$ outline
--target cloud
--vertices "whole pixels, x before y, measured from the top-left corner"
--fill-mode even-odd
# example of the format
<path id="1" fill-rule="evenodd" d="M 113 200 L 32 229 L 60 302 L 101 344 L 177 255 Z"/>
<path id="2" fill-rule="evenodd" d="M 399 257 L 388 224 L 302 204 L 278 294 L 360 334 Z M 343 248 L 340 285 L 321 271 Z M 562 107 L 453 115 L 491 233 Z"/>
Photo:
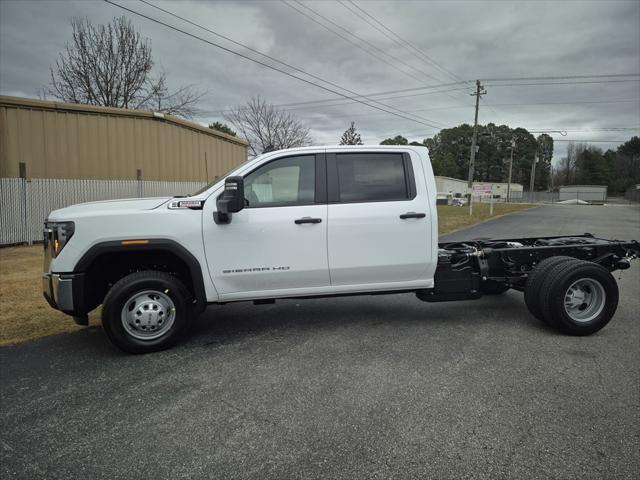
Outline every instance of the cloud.
<path id="1" fill-rule="evenodd" d="M 338 2 L 313 1 L 302 3 L 346 30 L 338 29 L 297 4 L 293 5 L 358 44 L 348 31 L 371 43 L 358 48 L 280 1 L 244 2 L 154 2 L 159 6 L 353 92 L 364 93 L 403 89 L 464 79 L 507 77 L 632 73 L 640 73 L 640 1 L 539 2 L 462 2 L 361 2 L 355 3 L 454 75 L 455 79 L 410 49 L 402 47 L 362 19 L 369 18 L 347 3 L 358 15 Z M 193 84 L 209 92 L 201 103 L 203 123 L 221 118 L 217 111 L 244 103 L 249 96 L 258 94 L 277 104 L 327 99 L 337 96 L 233 55 L 212 46 L 99 1 L 34 0 L 27 2 L 4 0 L 0 3 L 0 94 L 34 97 L 49 80 L 49 68 L 70 37 L 70 17 L 79 15 L 99 24 L 124 13 L 130 17 L 139 30 L 151 40 L 156 63 L 166 69 L 171 85 Z M 532 129 L 574 129 L 565 137 L 553 134 L 558 139 L 614 140 L 627 138 L 640 132 L 640 86 L 639 82 L 535 86 L 489 86 L 500 82 L 485 82 L 489 85 L 480 112 L 480 121 Z M 317 144 L 335 144 L 352 119 L 367 143 L 377 143 L 385 137 L 400 134 L 419 140 L 430 135 L 434 128 L 354 104 L 300 108 L 291 111 L 309 126 Z M 454 125 L 473 122 L 473 98 L 466 90 L 385 100 L 384 104 L 421 116 L 425 124 Z M 229 48 L 241 51 L 237 46 L 139 2 L 126 2 L 126 6 Z M 567 143 L 557 142 L 555 155 L 562 156 Z M 620 132 L 602 131 L 604 127 L 637 128 Z M 599 143 L 604 149 L 616 144 Z"/>

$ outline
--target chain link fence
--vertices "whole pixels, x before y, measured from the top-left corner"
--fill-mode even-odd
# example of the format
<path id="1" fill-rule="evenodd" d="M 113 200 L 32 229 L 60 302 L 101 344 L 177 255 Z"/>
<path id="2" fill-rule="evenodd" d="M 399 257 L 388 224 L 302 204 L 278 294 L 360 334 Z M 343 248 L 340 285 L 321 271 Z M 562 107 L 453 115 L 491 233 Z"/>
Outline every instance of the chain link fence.
<path id="1" fill-rule="evenodd" d="M 7 245 L 25 243 L 29 244 L 42 239 L 43 222 L 50 211 L 79 203 L 122 198 L 163 197 L 189 194 L 203 187 L 205 182 L 183 182 L 120 180 L 92 180 L 48 179 L 0 178 L 0 245 Z"/>
<path id="2" fill-rule="evenodd" d="M 630 202 L 640 202 L 640 184 L 636 184 L 629 187 L 627 189 L 625 193 L 625 198 Z"/>
<path id="3" fill-rule="evenodd" d="M 511 199 L 512 202 L 529 203 L 551 203 L 559 201 L 559 192 L 535 191 L 534 192 L 526 191 L 524 192 L 512 192 L 517 195 L 512 194 Z"/>
<path id="4" fill-rule="evenodd" d="M 553 203 L 559 201 L 559 192 L 554 192 L 538 191 L 534 192 L 524 191 L 515 191 L 510 193 L 509 198 L 509 202 L 514 203 Z M 495 203 L 502 203 L 507 202 L 506 196 L 496 196 L 492 199 L 490 195 L 474 195 L 473 198 L 474 203 L 489 203 L 492 201 Z"/>
<path id="5" fill-rule="evenodd" d="M 568 204 L 602 204 L 607 202 L 608 198 L 607 192 L 597 192 L 584 190 L 586 191 L 557 192 L 539 191 L 529 192 L 531 191 L 519 191 L 511 192 L 509 196 L 509 202 L 516 203 L 553 203 L 564 202 Z M 488 203 L 492 201 L 496 203 L 507 201 L 506 196 L 496 197 L 492 200 L 490 195 L 474 195 L 472 200 L 476 203 Z"/>

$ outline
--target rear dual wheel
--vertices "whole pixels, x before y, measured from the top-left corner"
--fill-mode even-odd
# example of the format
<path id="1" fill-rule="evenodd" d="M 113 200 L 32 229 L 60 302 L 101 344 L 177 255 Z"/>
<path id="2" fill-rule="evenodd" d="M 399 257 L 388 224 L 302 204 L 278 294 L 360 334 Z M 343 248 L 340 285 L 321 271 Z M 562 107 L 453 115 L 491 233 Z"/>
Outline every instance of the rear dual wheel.
<path id="1" fill-rule="evenodd" d="M 540 299 L 540 293 L 543 283 L 548 277 L 549 272 L 558 265 L 569 262 L 579 262 L 575 258 L 567 256 L 553 256 L 545 259 L 538 263 L 529 276 L 527 282 L 524 294 L 525 303 L 530 312 L 538 319 L 546 323 L 542 310 Z"/>
<path id="2" fill-rule="evenodd" d="M 600 330 L 611 320 L 617 308 L 619 293 L 617 283 L 609 271 L 600 265 L 591 262 L 573 259 L 566 260 L 566 259 L 548 263 L 544 270 L 544 276 L 528 285 L 525 291 L 525 300 L 530 299 L 526 306 L 535 305 L 534 309 L 529 308 L 536 317 L 566 334 L 579 336 L 592 334 Z M 537 287 L 537 302 L 533 303 L 535 291 Z"/>

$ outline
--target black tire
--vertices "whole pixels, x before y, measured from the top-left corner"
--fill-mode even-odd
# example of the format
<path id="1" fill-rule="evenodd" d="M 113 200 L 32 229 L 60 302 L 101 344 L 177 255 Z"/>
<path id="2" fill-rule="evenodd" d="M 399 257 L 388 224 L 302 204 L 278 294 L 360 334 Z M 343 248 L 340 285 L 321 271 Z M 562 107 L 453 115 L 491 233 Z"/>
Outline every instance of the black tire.
<path id="1" fill-rule="evenodd" d="M 577 259 L 567 256 L 555 256 L 544 259 L 536 266 L 528 277 L 524 293 L 525 304 L 532 315 L 542 322 L 546 323 L 540 303 L 540 290 L 550 271 L 558 265 L 571 261 L 578 261 Z"/>
<path id="2" fill-rule="evenodd" d="M 563 263 L 553 268 L 545 280 L 540 291 L 540 302 L 544 317 L 548 323 L 568 335 L 581 336 L 593 334 L 601 329 L 611 320 L 617 308 L 619 297 L 618 283 L 607 269 L 595 263 L 586 261 L 579 261 L 578 263 L 572 262 Z M 573 318 L 565 306 L 566 296 L 570 293 L 569 289 L 574 286 L 577 282 L 581 283 L 583 288 L 579 290 L 578 301 L 584 303 L 574 307 Z M 588 301 L 579 297 L 585 294 L 592 298 L 601 299 Z M 586 319 L 576 320 L 575 315 L 585 315 Z M 589 312 L 593 314 L 592 318 L 588 317 Z"/>
<path id="3" fill-rule="evenodd" d="M 480 290 L 483 294 L 488 295 L 496 295 L 503 294 L 511 288 L 508 285 L 490 280 L 487 280 L 482 282 L 480 286 Z"/>
<path id="4" fill-rule="evenodd" d="M 113 285 L 103 301 L 102 318 L 102 325 L 108 337 L 117 347 L 126 352 L 137 354 L 163 350 L 174 345 L 188 329 L 192 315 L 192 296 L 180 280 L 166 273 L 157 271 L 141 271 L 126 276 Z M 167 314 L 162 317 L 153 317 L 160 323 L 167 319 L 164 325 L 134 326 L 134 321 L 128 322 L 128 332 L 124 324 L 127 315 L 137 315 L 141 313 L 145 323 L 144 314 L 149 316 L 148 323 L 153 315 L 157 315 L 153 310 L 160 304 L 160 311 L 167 310 Z M 132 335 L 157 335 L 166 330 L 157 338 L 137 338 Z M 149 296 L 148 304 L 137 300 Z M 124 312 L 127 302 L 130 306 L 128 312 Z M 157 333 L 152 333 L 151 328 L 158 328 Z M 144 308 L 150 306 L 149 314 Z M 141 312 L 133 313 L 133 309 L 137 309 Z M 144 328 L 149 328 L 148 332 L 141 331 Z M 134 297 L 139 293 L 141 297 Z M 136 318 L 135 323 L 140 323 Z M 154 306 L 154 300 L 158 305 Z"/>

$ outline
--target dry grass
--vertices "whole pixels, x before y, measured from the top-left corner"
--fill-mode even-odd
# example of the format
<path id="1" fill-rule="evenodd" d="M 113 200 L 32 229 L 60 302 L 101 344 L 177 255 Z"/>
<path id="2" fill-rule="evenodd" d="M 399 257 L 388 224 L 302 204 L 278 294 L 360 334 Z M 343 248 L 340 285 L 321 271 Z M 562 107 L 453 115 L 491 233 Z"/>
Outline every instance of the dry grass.
<path id="1" fill-rule="evenodd" d="M 71 317 L 51 308 L 42 295 L 42 284 L 41 280 L 43 256 L 42 245 L 28 247 L 20 247 L 0 248 L 0 346 L 17 343 L 44 336 L 75 331 L 81 328 L 75 324 Z M 96 323 L 96 311 L 91 316 L 91 322 Z"/>
<path id="2" fill-rule="evenodd" d="M 494 204 L 493 213 L 493 217 L 489 216 L 490 209 L 490 205 L 485 203 L 474 203 L 473 208 L 473 216 L 469 216 L 469 206 L 458 207 L 442 205 L 437 205 L 439 221 L 438 225 L 439 235 L 447 233 L 482 222 L 489 219 L 520 211 L 529 209 L 534 207 L 534 205 L 525 204 L 503 203 L 498 203 Z"/>
<path id="3" fill-rule="evenodd" d="M 43 256 L 42 246 L 0 248 L 0 346 L 18 343 L 35 338 L 51 335 L 76 331 L 82 328 L 76 325 L 70 317 L 51 308 L 43 298 L 41 280 Z M 489 206 L 485 204 L 475 204 L 473 217 L 469 217 L 468 207 L 438 206 L 439 222 L 439 233 L 442 234 L 489 219 Z M 530 208 L 530 205 L 512 204 L 495 204 L 494 209 L 494 216 L 502 215 Z M 90 315 L 90 324 L 99 324 L 99 308 Z"/>

